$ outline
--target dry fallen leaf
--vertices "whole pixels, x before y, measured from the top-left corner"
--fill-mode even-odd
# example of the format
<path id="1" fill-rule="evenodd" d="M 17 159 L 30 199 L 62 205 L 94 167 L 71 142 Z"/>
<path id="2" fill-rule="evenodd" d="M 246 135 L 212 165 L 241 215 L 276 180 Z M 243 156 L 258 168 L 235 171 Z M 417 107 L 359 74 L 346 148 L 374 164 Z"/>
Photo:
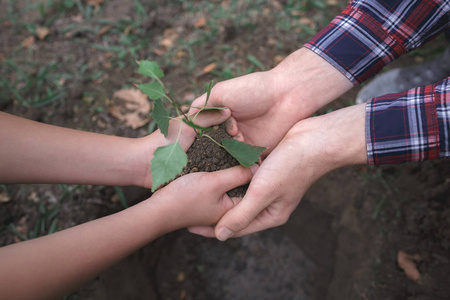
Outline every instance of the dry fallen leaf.
<path id="1" fill-rule="evenodd" d="M 314 21 L 312 19 L 304 17 L 299 20 L 300 23 L 307 26 L 311 28 L 314 28 Z"/>
<path id="2" fill-rule="evenodd" d="M 164 37 L 159 44 L 162 46 L 166 47 L 164 48 L 169 48 L 173 46 L 175 42 L 178 37 L 178 35 L 174 29 L 173 28 L 169 28 L 164 31 L 163 36 Z"/>
<path id="3" fill-rule="evenodd" d="M 280 2 L 276 0 L 272 0 L 271 3 L 273 7 L 277 10 L 283 10 L 283 6 L 282 5 Z"/>
<path id="4" fill-rule="evenodd" d="M 206 66 L 202 69 L 202 73 L 205 74 L 209 73 L 215 69 L 216 67 L 216 63 L 214 63 L 216 62 L 212 63 Z"/>
<path id="5" fill-rule="evenodd" d="M 22 41 L 22 46 L 26 48 L 29 48 L 34 45 L 35 41 L 35 37 L 34 36 L 30 36 L 26 38 Z"/>
<path id="6" fill-rule="evenodd" d="M 305 12 L 300 10 L 293 10 L 292 12 L 291 10 L 291 15 L 294 16 L 304 16 L 305 14 Z"/>
<path id="7" fill-rule="evenodd" d="M 418 270 L 416 266 L 415 261 L 420 261 L 421 258 L 418 254 L 414 255 L 410 255 L 402 251 L 400 251 L 399 250 L 397 260 L 398 258 L 398 264 L 401 269 L 403 269 L 407 277 L 416 282 L 420 281 L 421 277 L 420 273 Z"/>
<path id="8" fill-rule="evenodd" d="M 151 107 L 146 95 L 141 91 L 137 89 L 124 89 L 118 91 L 114 93 L 113 98 L 117 99 L 123 102 L 116 105 L 111 106 L 109 110 L 110 114 L 120 120 L 125 122 L 125 125 L 130 127 L 136 129 L 146 124 L 151 120 L 149 114 Z"/>
<path id="9" fill-rule="evenodd" d="M 104 0 L 87 0 L 87 4 L 93 6 L 98 6 L 104 2 Z"/>
<path id="10" fill-rule="evenodd" d="M 39 203 L 40 201 L 39 197 L 37 196 L 37 192 L 34 191 L 32 192 L 28 195 L 27 199 L 34 202 L 35 203 Z"/>
<path id="11" fill-rule="evenodd" d="M 156 54 L 156 55 L 161 56 L 164 54 L 164 51 L 160 49 L 157 48 L 152 51 Z"/>
<path id="12" fill-rule="evenodd" d="M 43 40 L 48 36 L 50 32 L 49 28 L 45 27 L 40 27 L 36 28 L 36 33 L 37 37 L 41 40 Z"/>
<path id="13" fill-rule="evenodd" d="M 0 193 L 0 203 L 5 203 L 10 201 L 12 199 L 7 195 L 6 191 L 4 191 Z"/>
<path id="14" fill-rule="evenodd" d="M 101 36 L 108 32 L 112 27 L 111 25 L 106 25 L 101 28 L 100 29 L 97 33 L 97 36 Z"/>
<path id="15" fill-rule="evenodd" d="M 79 15 L 76 15 L 71 18 L 72 20 L 73 21 L 79 23 L 83 21 L 83 17 L 80 13 Z"/>
<path id="16" fill-rule="evenodd" d="M 203 16 L 197 20 L 194 24 L 195 29 L 196 28 L 199 28 L 205 26 L 207 21 L 205 17 Z"/>

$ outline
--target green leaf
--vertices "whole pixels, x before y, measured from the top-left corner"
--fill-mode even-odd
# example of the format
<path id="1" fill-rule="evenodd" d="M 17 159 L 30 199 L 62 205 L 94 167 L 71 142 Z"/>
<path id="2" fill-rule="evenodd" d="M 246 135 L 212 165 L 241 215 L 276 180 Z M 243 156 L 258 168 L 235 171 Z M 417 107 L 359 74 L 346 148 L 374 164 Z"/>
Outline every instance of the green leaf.
<path id="1" fill-rule="evenodd" d="M 254 56 L 249 54 L 247 57 L 248 61 L 253 64 L 257 67 L 264 71 L 265 69 L 264 65 L 255 57 Z"/>
<path id="2" fill-rule="evenodd" d="M 141 84 L 137 85 L 137 87 L 147 95 L 150 99 L 154 100 L 166 97 L 166 93 L 164 91 L 163 87 L 157 82 L 149 82 L 151 83 Z"/>
<path id="3" fill-rule="evenodd" d="M 159 67 L 157 63 L 152 61 L 140 61 L 139 64 L 139 68 L 138 72 L 141 74 L 148 76 L 152 78 L 160 78 L 164 76 L 163 72 Z"/>
<path id="4" fill-rule="evenodd" d="M 208 85 L 206 92 L 207 92 L 207 97 L 205 102 L 205 106 L 204 104 L 205 108 L 209 100 L 211 91 L 213 84 L 213 80 L 211 80 Z"/>
<path id="5" fill-rule="evenodd" d="M 177 142 L 161 147 L 157 148 L 154 152 L 154 157 L 151 161 L 151 170 L 153 182 L 152 185 L 152 191 L 154 191 L 159 187 L 169 181 L 175 178 L 176 175 L 180 173 L 187 163 L 187 155 L 182 149 L 178 142 Z"/>
<path id="6" fill-rule="evenodd" d="M 222 139 L 221 141 L 226 150 L 235 158 L 237 159 L 240 164 L 246 167 L 250 167 L 250 166 L 255 164 L 262 153 L 266 148 L 264 147 L 260 147 L 251 145 L 235 140 L 226 139 Z"/>
<path id="7" fill-rule="evenodd" d="M 161 99 L 157 99 L 154 103 L 154 108 L 151 114 L 151 115 L 156 122 L 161 132 L 166 138 L 168 134 L 169 122 L 170 119 L 169 114 L 163 105 Z"/>

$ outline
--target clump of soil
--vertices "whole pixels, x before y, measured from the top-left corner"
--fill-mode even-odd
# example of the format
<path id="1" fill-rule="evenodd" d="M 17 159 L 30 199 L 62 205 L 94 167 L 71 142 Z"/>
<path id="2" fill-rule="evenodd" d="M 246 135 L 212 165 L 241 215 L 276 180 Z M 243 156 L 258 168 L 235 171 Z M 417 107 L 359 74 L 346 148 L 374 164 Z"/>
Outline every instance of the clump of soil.
<path id="1" fill-rule="evenodd" d="M 215 143 L 209 138 L 204 136 L 200 137 L 197 136 L 192 146 L 187 150 L 188 161 L 187 165 L 179 176 L 195 172 L 212 172 L 229 168 L 239 165 L 239 162 L 224 149 Z M 223 138 L 229 139 L 233 138 L 226 131 L 225 123 L 222 124 L 214 127 L 212 131 L 205 133 L 220 144 Z M 247 189 L 248 185 L 245 185 L 229 191 L 228 194 L 231 197 L 243 197 Z"/>

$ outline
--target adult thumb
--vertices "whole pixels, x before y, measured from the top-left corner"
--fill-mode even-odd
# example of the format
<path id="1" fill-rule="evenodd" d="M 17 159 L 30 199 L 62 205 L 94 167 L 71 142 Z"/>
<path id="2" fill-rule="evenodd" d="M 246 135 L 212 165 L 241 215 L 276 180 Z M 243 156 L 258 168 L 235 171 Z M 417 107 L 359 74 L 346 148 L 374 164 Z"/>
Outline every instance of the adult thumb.
<path id="1" fill-rule="evenodd" d="M 224 214 L 219 222 L 216 226 L 215 231 L 215 235 L 218 240 L 224 241 L 231 237 L 235 234 L 247 228 L 267 205 L 264 203 L 259 203 L 257 198 L 247 192 L 243 199 L 239 203 L 239 204 Z"/>

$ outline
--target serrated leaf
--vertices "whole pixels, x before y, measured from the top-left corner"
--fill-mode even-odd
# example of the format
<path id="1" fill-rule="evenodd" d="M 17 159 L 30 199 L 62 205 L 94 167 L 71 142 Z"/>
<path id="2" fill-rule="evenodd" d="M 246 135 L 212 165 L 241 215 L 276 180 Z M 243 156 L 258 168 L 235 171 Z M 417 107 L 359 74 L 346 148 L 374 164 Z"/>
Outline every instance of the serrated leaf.
<path id="1" fill-rule="evenodd" d="M 237 159 L 240 164 L 246 167 L 250 167 L 250 166 L 255 164 L 262 153 L 266 148 L 257 146 L 250 145 L 236 140 L 226 139 L 222 139 L 221 141 L 226 150 L 235 158 Z"/>
<path id="2" fill-rule="evenodd" d="M 169 125 L 169 121 L 170 119 L 169 114 L 163 105 L 161 99 L 157 99 L 154 103 L 154 108 L 151 114 L 151 115 L 156 122 L 161 132 L 166 138 L 168 134 Z"/>
<path id="3" fill-rule="evenodd" d="M 139 68 L 138 72 L 141 74 L 154 78 L 160 78 L 164 76 L 164 74 L 162 70 L 161 70 L 156 62 L 150 61 L 140 61 L 139 64 Z"/>
<path id="4" fill-rule="evenodd" d="M 157 82 L 149 82 L 151 83 L 141 84 L 137 85 L 138 88 L 147 95 L 150 99 L 154 100 L 166 97 L 166 93 L 164 91 L 163 87 Z"/>
<path id="5" fill-rule="evenodd" d="M 155 150 L 153 159 L 151 161 L 152 185 L 152 191 L 155 191 L 157 188 L 175 178 L 176 175 L 180 173 L 187 163 L 187 155 L 182 149 L 178 142 L 176 142 L 166 146 L 160 147 Z"/>

